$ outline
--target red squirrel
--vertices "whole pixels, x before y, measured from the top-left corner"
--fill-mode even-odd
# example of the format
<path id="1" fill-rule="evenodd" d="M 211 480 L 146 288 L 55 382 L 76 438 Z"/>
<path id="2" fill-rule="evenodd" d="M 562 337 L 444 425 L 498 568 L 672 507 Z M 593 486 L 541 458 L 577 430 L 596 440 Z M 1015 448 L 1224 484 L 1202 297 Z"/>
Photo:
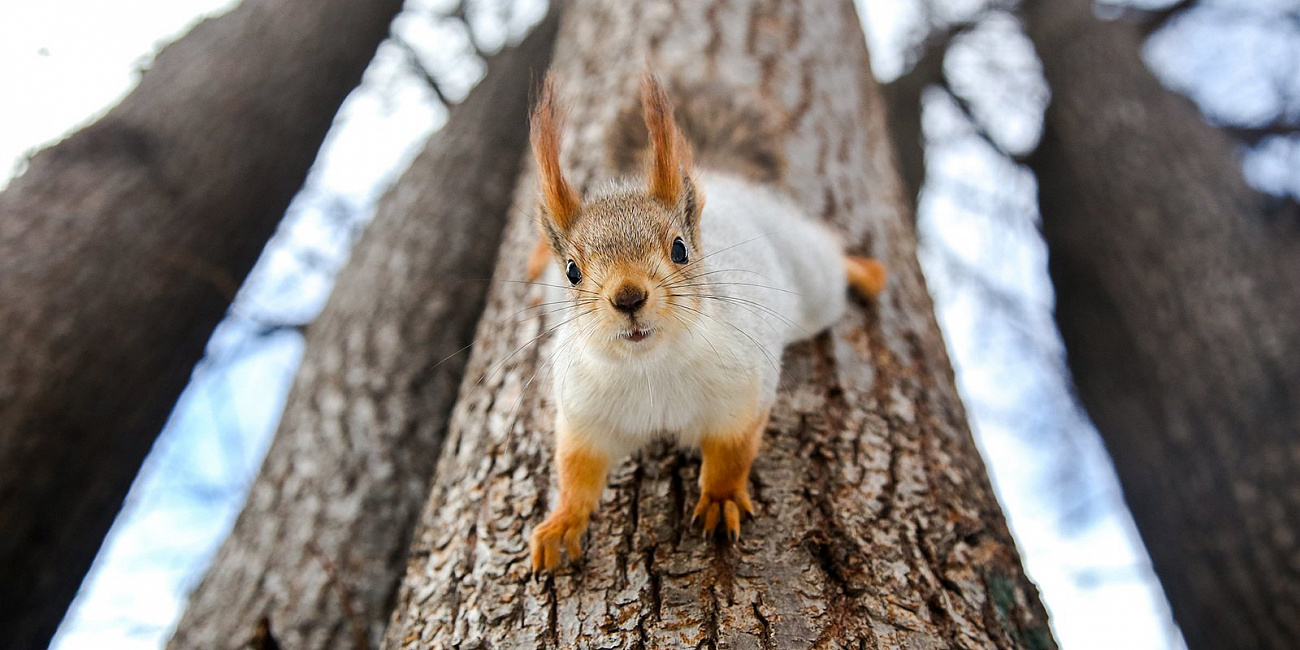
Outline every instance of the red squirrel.
<path id="1" fill-rule="evenodd" d="M 884 288 L 885 267 L 875 260 L 847 255 L 839 239 L 761 174 L 728 172 L 745 164 L 694 165 L 691 145 L 678 125 L 668 93 L 652 74 L 643 78 L 640 100 L 648 155 L 643 176 L 616 179 L 582 197 L 567 180 L 559 160 L 564 125 L 551 78 L 547 79 L 531 117 L 531 144 L 538 171 L 540 244 L 529 261 L 529 275 L 552 274 L 566 305 L 555 343 L 566 351 L 553 376 L 558 500 L 546 520 L 531 533 L 530 548 L 534 572 L 549 571 L 560 565 L 562 548 L 572 561 L 582 556 L 581 538 L 600 499 L 610 466 L 655 439 L 668 438 L 701 451 L 700 495 L 692 515 L 711 536 L 721 524 L 732 541 L 739 537 L 742 514 L 754 515 L 747 481 L 775 398 L 784 346 L 825 330 L 845 312 L 847 287 L 873 299 Z M 728 137 L 714 133 L 715 153 L 725 160 Z M 751 158 L 760 168 L 780 159 L 767 154 Z M 729 133 L 762 133 L 742 123 Z"/>

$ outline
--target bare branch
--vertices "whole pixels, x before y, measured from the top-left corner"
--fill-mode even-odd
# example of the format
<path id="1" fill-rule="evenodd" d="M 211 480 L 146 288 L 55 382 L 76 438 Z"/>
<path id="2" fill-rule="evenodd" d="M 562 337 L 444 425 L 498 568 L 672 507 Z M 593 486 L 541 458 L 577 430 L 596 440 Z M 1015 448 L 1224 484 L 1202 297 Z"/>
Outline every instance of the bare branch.
<path id="1" fill-rule="evenodd" d="M 471 25 L 469 18 L 469 8 L 470 0 L 460 0 L 454 9 L 448 15 L 449 18 L 453 18 L 460 21 L 464 26 L 467 38 L 472 48 L 479 57 L 485 59 L 489 57 L 489 53 L 485 51 L 478 39 Z"/>
<path id="2" fill-rule="evenodd" d="M 1161 9 L 1145 9 L 1134 7 L 1118 7 L 1114 8 L 1116 19 L 1134 24 L 1144 37 L 1158 31 L 1179 15 L 1193 8 L 1199 4 L 1199 0 L 1181 0 Z"/>
<path id="3" fill-rule="evenodd" d="M 1027 164 L 1026 155 L 1016 154 L 1009 151 L 993 137 L 978 117 L 974 114 L 972 105 L 951 87 L 946 78 L 942 78 L 938 84 L 951 99 L 972 127 L 974 134 L 982 140 L 998 154 L 1018 164 L 1023 165 Z"/>
<path id="4" fill-rule="evenodd" d="M 1223 124 L 1217 125 L 1231 137 L 1247 145 L 1252 146 L 1256 145 L 1266 138 L 1273 136 L 1294 136 L 1300 133 L 1300 123 L 1280 117 L 1272 122 L 1254 126 L 1240 126 Z"/>
<path id="5" fill-rule="evenodd" d="M 966 22 L 953 24 L 943 29 L 933 32 L 917 49 L 919 54 L 908 72 L 882 87 L 886 103 L 891 136 L 899 163 L 899 169 L 912 201 L 918 195 L 925 177 L 925 164 L 920 115 L 920 99 L 927 87 L 941 82 L 943 78 L 943 62 L 952 41 L 958 36 L 972 29 L 976 23 Z"/>
<path id="6" fill-rule="evenodd" d="M 433 92 L 439 101 L 446 107 L 450 108 L 455 102 L 450 101 L 437 80 L 423 63 L 418 52 L 407 42 L 394 34 L 390 40 L 405 53 L 408 63 L 415 72 L 420 75 Z"/>

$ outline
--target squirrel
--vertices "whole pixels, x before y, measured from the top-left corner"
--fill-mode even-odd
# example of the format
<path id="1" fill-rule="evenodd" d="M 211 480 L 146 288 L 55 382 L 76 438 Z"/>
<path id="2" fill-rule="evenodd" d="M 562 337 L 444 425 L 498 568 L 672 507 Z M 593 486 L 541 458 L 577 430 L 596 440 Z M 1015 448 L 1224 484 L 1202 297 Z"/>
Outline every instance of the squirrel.
<path id="1" fill-rule="evenodd" d="M 553 366 L 558 502 L 529 538 L 533 572 L 548 572 L 560 565 L 562 548 L 572 562 L 582 558 L 581 538 L 600 499 L 611 465 L 652 441 L 666 437 L 701 451 L 700 494 L 691 523 L 702 519 L 704 535 L 713 536 L 720 522 L 733 543 L 739 539 L 741 516 L 755 513 L 748 489 L 749 473 L 776 397 L 783 348 L 828 328 L 845 312 L 849 287 L 871 300 L 883 290 L 886 272 L 880 261 L 846 254 L 837 237 L 774 187 L 780 164 L 775 137 L 765 148 L 752 146 L 763 130 L 755 122 L 719 135 L 715 123 L 710 151 L 718 160 L 695 169 L 690 141 L 709 142 L 709 138 L 681 131 L 667 91 L 651 72 L 644 73 L 640 96 L 645 151 L 644 176 L 620 178 L 581 197 L 566 178 L 559 161 L 564 117 L 548 75 L 530 119 L 531 145 L 538 172 L 540 241 L 527 266 L 532 279 L 552 268 L 565 306 L 555 345 L 564 358 Z M 739 121 L 746 121 L 744 112 L 731 112 Z"/>

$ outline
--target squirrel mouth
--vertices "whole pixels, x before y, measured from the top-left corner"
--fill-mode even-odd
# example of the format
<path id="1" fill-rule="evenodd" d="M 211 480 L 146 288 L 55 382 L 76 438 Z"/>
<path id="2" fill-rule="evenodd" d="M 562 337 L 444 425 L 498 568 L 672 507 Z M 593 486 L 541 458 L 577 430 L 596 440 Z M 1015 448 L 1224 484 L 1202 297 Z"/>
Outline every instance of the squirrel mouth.
<path id="1" fill-rule="evenodd" d="M 630 331 L 624 332 L 619 335 L 619 338 L 633 342 L 639 342 L 650 336 L 653 332 L 653 330 L 634 329 Z"/>

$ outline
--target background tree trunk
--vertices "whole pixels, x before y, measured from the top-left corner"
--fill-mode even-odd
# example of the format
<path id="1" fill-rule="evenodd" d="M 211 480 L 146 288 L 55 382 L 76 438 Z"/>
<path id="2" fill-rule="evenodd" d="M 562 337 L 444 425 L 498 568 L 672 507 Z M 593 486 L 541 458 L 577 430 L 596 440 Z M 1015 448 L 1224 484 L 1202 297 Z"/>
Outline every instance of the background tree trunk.
<path id="1" fill-rule="evenodd" d="M 931 32 L 916 49 L 916 59 L 907 72 L 881 87 L 886 105 L 887 123 L 897 159 L 896 165 L 912 210 L 916 210 L 926 178 L 926 143 L 922 121 L 922 100 L 927 89 L 938 86 L 951 93 L 944 69 L 946 55 L 953 40 L 974 27 L 975 22 L 960 22 Z"/>
<path id="2" fill-rule="evenodd" d="M 410 535 L 427 492 L 478 319 L 484 303 L 490 276 L 526 147 L 529 87 L 546 70 L 558 20 L 550 15 L 527 39 L 490 60 L 487 74 L 384 198 L 321 316 L 309 328 L 307 351 L 278 433 L 239 520 L 195 594 L 169 646 L 176 648 L 218 648 L 250 635 L 263 615 L 281 646 L 295 650 L 374 647 L 380 640 L 401 576 Z"/>
<path id="3" fill-rule="evenodd" d="M 942 73 L 943 58 L 947 48 L 924 48 L 922 55 L 907 74 L 882 87 L 882 94 L 885 100 L 888 131 L 894 148 L 897 170 L 914 217 L 926 174 L 925 141 L 922 120 L 922 97 L 925 91 Z"/>
<path id="4" fill-rule="evenodd" d="M 301 183 L 340 103 L 357 82 L 401 4 L 400 0 L 249 0 L 229 14 L 203 23 L 159 54 L 135 91 L 100 120 L 37 156 L 0 197 L 0 487 L 0 645 L 12 650 L 45 647 L 99 547 L 142 460 L 182 390 L 210 334 Z"/>
<path id="5" fill-rule="evenodd" d="M 717 83 L 744 89 L 784 118 L 788 188 L 806 208 L 846 234 L 854 249 L 887 260 L 892 282 L 878 306 L 855 305 L 833 331 L 789 351 L 779 399 L 752 480 L 758 516 L 736 546 L 703 541 L 688 523 L 699 463 L 686 452 L 657 446 L 616 467 L 591 532 L 582 569 L 531 581 L 526 534 L 544 518 L 551 492 L 552 414 L 544 373 L 553 349 L 526 345 L 556 323 L 516 316 L 539 289 L 507 281 L 521 276 L 535 239 L 532 181 L 522 183 L 492 290 L 426 509 L 421 516 L 385 647 L 620 648 L 706 646 L 747 648 L 862 647 L 1055 647 L 1034 588 L 1025 577 L 971 438 L 915 254 L 915 236 L 892 159 L 880 94 L 869 69 L 860 22 L 848 0 L 698 2 L 662 0 L 617 5 L 583 0 L 568 7 L 555 63 L 563 96 L 573 108 L 566 163 L 581 186 L 608 176 L 608 145 L 619 114 L 638 105 L 637 85 L 647 60 L 672 86 Z"/>
<path id="6" fill-rule="evenodd" d="M 1030 163 L 1038 176 L 1040 201 L 1056 297 L 1056 313 L 1080 396 L 1110 450 L 1127 499 L 1188 644 L 1193 648 L 1293 648 L 1300 644 L 1300 357 L 1300 224 L 1265 221 L 1257 195 L 1244 183 L 1237 154 L 1225 136 L 1206 124 L 1194 106 L 1165 89 L 1141 62 L 1136 28 L 1096 21 L 1089 0 L 1038 0 L 1025 7 L 1028 33 L 1037 45 L 1052 92 L 1043 142 Z"/>

